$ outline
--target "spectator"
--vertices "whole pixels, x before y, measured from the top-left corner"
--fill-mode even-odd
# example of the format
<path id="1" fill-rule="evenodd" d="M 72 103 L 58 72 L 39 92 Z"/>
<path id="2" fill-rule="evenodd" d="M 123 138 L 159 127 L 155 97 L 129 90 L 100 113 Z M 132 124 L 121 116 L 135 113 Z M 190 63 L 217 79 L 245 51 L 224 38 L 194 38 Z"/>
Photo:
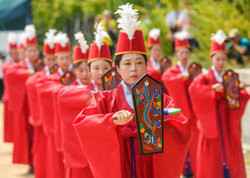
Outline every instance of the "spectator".
<path id="1" fill-rule="evenodd" d="M 166 38 L 171 41 L 172 49 L 172 53 L 174 53 L 175 49 L 175 41 L 174 37 L 175 33 L 179 31 L 180 29 L 180 28 L 177 23 L 178 17 L 179 19 L 180 11 L 177 6 L 175 9 L 169 12 L 166 16 L 166 25 L 170 27 L 170 32 L 168 33 L 168 37 Z"/>
<path id="2" fill-rule="evenodd" d="M 106 37 L 105 37 L 103 41 L 106 42 L 109 47 L 111 54 L 111 56 L 113 56 L 114 48 L 114 41 L 116 41 L 116 22 L 113 18 L 112 20 L 112 15 L 110 11 L 108 10 L 104 10 L 103 13 L 102 20 L 100 20 L 100 24 L 103 26 L 105 31 L 109 34 L 110 38 L 110 39 Z"/>
<path id="3" fill-rule="evenodd" d="M 195 48 L 199 48 L 199 45 L 195 38 L 191 35 L 188 31 L 191 26 L 193 26 L 192 22 L 191 24 L 191 19 L 189 15 L 190 14 L 192 14 L 196 12 L 192 9 L 190 9 L 189 4 L 189 3 L 185 1 L 183 2 L 184 10 L 181 11 L 177 21 L 178 26 L 181 32 L 182 31 L 187 31 L 188 33 L 188 39 L 190 46 L 191 44 L 191 48 L 192 50 L 195 46 Z"/>
<path id="4" fill-rule="evenodd" d="M 226 41 L 227 43 L 226 50 L 227 48 L 227 54 L 229 58 L 230 59 L 235 58 L 238 64 L 242 65 L 247 64 L 250 53 L 250 42 L 247 38 L 241 37 L 238 29 L 234 28 L 235 29 L 231 29 L 228 35 L 229 37 L 230 38 Z"/>

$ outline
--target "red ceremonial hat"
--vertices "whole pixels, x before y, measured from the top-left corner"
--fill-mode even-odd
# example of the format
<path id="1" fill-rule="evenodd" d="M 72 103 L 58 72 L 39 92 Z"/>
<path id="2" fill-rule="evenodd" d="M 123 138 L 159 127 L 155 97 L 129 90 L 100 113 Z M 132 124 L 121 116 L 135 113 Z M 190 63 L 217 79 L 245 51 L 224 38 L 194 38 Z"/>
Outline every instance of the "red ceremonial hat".
<path id="1" fill-rule="evenodd" d="M 50 29 L 49 32 L 46 33 L 45 36 L 46 34 L 46 39 L 44 40 L 43 55 L 55 55 L 55 36 L 56 30 L 54 29 Z"/>
<path id="2" fill-rule="evenodd" d="M 176 51 L 182 47 L 185 47 L 190 48 L 190 45 L 187 38 L 188 34 L 186 31 L 180 31 L 182 32 L 177 32 L 175 35 L 175 51 Z"/>
<path id="3" fill-rule="evenodd" d="M 132 9 L 132 4 L 125 4 L 118 7 L 121 8 L 117 10 L 116 13 L 120 14 L 120 18 L 117 20 L 119 24 L 118 27 L 121 28 L 119 35 L 115 56 L 130 53 L 137 53 L 145 55 L 147 55 L 143 34 L 142 30 L 138 29 L 137 28 L 140 22 L 137 21 L 138 15 L 137 11 L 136 9 Z"/>
<path id="4" fill-rule="evenodd" d="M 17 35 L 14 33 L 10 32 L 8 35 L 9 50 L 10 53 L 12 50 L 17 50 Z"/>
<path id="5" fill-rule="evenodd" d="M 38 46 L 37 38 L 36 37 L 36 33 L 35 26 L 32 24 L 28 25 L 26 25 L 25 30 L 26 38 L 25 45 L 24 47 L 26 48 L 30 46 Z"/>
<path id="6" fill-rule="evenodd" d="M 154 45 L 161 45 L 160 36 L 160 29 L 157 29 L 156 28 L 152 29 L 149 33 L 148 42 L 148 48 L 150 48 Z"/>
<path id="7" fill-rule="evenodd" d="M 218 30 L 216 34 L 212 34 L 212 39 L 211 37 L 212 41 L 210 50 L 210 54 L 211 56 L 218 52 L 224 52 L 225 54 L 226 50 L 225 42 L 226 37 L 225 33 L 221 30 Z"/>
<path id="8" fill-rule="evenodd" d="M 56 36 L 55 39 L 55 55 L 57 56 L 62 53 L 71 53 L 70 45 L 69 44 L 69 40 L 66 33 L 59 32 Z"/>
<path id="9" fill-rule="evenodd" d="M 104 37 L 108 37 L 109 38 L 108 34 L 104 30 L 101 24 L 96 24 L 95 29 L 96 27 L 95 37 L 95 41 L 91 44 L 88 59 L 88 64 L 96 60 L 102 59 L 108 61 L 112 63 L 112 60 L 110 52 L 109 47 L 103 40 Z"/>
<path id="10" fill-rule="evenodd" d="M 88 59 L 89 51 L 89 47 L 86 40 L 85 39 L 84 35 L 82 34 L 84 33 L 79 32 L 75 34 L 75 39 L 78 41 L 79 45 L 76 45 L 74 49 L 74 63 L 80 62 L 83 61 L 87 61 Z"/>

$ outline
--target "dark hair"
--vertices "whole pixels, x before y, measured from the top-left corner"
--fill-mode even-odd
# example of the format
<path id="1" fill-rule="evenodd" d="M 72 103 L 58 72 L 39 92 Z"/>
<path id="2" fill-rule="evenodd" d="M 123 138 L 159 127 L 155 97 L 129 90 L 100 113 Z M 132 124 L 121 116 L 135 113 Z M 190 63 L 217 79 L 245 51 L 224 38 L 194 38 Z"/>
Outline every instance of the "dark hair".
<path id="1" fill-rule="evenodd" d="M 118 67 L 120 66 L 120 62 L 122 58 L 123 54 L 119 55 L 118 54 L 115 58 L 115 66 L 119 66 Z M 147 55 L 143 54 L 142 55 L 144 58 L 146 66 L 147 64 Z"/>
<path id="2" fill-rule="evenodd" d="M 80 66 L 82 62 L 83 62 L 85 61 L 80 61 L 73 64 L 74 69 Z"/>

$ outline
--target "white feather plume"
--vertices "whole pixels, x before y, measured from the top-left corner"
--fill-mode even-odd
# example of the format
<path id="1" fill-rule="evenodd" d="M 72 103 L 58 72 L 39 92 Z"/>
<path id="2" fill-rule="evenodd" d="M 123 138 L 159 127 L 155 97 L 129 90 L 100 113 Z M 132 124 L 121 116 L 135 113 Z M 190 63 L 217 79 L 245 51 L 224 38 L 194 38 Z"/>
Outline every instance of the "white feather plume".
<path id="1" fill-rule="evenodd" d="M 63 48 L 67 46 L 66 45 L 69 41 L 69 40 L 66 33 L 60 32 L 55 36 L 55 42 L 60 44 Z"/>
<path id="2" fill-rule="evenodd" d="M 78 31 L 80 32 L 78 32 L 74 35 L 76 40 L 77 40 L 80 46 L 81 50 L 83 54 L 86 53 L 86 52 L 89 47 L 86 40 L 85 39 L 85 38 L 82 32 Z"/>
<path id="3" fill-rule="evenodd" d="M 99 50 L 100 50 L 102 45 L 103 45 L 103 38 L 106 37 L 110 39 L 110 38 L 107 32 L 105 31 L 104 30 L 103 26 L 99 23 L 100 24 L 95 24 L 96 33 L 95 31 L 94 35 L 95 33 L 95 39 L 96 45 L 97 45 Z"/>
<path id="4" fill-rule="evenodd" d="M 46 38 L 44 42 L 49 45 L 50 49 L 53 49 L 55 44 L 55 36 L 56 30 L 54 29 L 49 29 L 49 31 L 45 33 Z"/>
<path id="5" fill-rule="evenodd" d="M 26 37 L 30 40 L 32 40 L 36 35 L 36 33 L 35 26 L 32 24 L 28 25 L 26 25 L 25 28 Z"/>
<path id="6" fill-rule="evenodd" d="M 22 33 L 18 35 L 18 42 L 19 46 L 21 44 L 23 44 L 24 46 L 26 38 L 26 33 Z"/>
<path id="7" fill-rule="evenodd" d="M 149 33 L 149 37 L 154 38 L 152 39 L 157 40 L 160 36 L 160 29 L 156 28 L 153 28 Z"/>
<path id="8" fill-rule="evenodd" d="M 181 31 L 176 33 L 175 33 L 174 37 L 182 41 L 188 38 L 188 32 L 186 31 Z"/>
<path id="9" fill-rule="evenodd" d="M 127 4 L 119 6 L 120 10 L 119 8 L 115 13 L 120 15 L 120 18 L 117 20 L 118 24 L 118 28 L 121 28 L 128 36 L 130 41 L 131 39 L 132 41 L 135 32 L 137 28 L 141 21 L 137 21 L 138 19 L 138 10 L 132 8 L 133 4 L 131 4 L 127 3 Z"/>
<path id="10" fill-rule="evenodd" d="M 224 34 L 223 29 L 222 31 L 221 29 L 217 31 L 216 34 L 212 34 L 211 40 L 212 40 L 216 41 L 219 45 L 222 45 L 224 41 L 225 41 L 227 37 L 225 33 Z"/>
<path id="11" fill-rule="evenodd" d="M 14 45 L 17 43 L 17 34 L 12 32 L 11 31 L 8 35 L 8 43 Z"/>

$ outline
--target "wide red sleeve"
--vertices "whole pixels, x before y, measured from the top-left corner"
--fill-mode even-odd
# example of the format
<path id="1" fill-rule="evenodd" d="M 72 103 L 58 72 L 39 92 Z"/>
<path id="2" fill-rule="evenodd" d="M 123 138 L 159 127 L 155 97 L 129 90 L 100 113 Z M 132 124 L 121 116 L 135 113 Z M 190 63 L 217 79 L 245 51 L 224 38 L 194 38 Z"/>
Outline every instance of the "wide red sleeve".
<path id="1" fill-rule="evenodd" d="M 62 148 L 65 160 L 66 165 L 70 167 L 76 168 L 80 168 L 84 167 L 88 165 L 88 162 L 84 155 L 79 141 L 76 133 L 73 126 L 73 122 L 76 117 L 81 111 L 82 109 L 88 105 L 90 98 L 90 91 L 86 88 L 79 88 L 76 86 L 66 86 L 61 89 L 58 93 L 57 97 L 58 105 L 58 112 L 60 116 L 61 123 L 62 139 Z"/>
<path id="2" fill-rule="evenodd" d="M 109 97 L 104 96 L 98 92 L 94 96 L 92 103 L 89 107 L 84 108 L 80 114 L 77 117 L 73 123 L 75 129 L 79 138 L 82 147 L 90 166 L 90 168 L 95 178 L 121 178 L 121 173 L 120 152 L 119 143 L 115 127 L 113 123 L 112 117 L 114 113 L 107 113 L 106 107 L 113 107 L 111 106 L 106 106 L 104 100 L 109 100 L 111 105 L 114 98 L 111 92 Z"/>
<path id="3" fill-rule="evenodd" d="M 178 72 L 172 68 L 173 69 L 167 69 L 169 70 L 165 71 L 162 77 L 162 82 L 163 80 L 164 87 L 166 87 L 169 95 L 174 99 L 176 106 L 182 108 L 182 111 L 185 116 L 189 119 L 191 118 L 191 115 L 189 107 L 189 99 L 187 87 L 189 81 L 187 80 L 183 80 L 182 77 L 182 73 Z"/>
<path id="4" fill-rule="evenodd" d="M 20 65 L 15 65 L 7 71 L 6 78 L 6 84 L 8 85 L 7 89 L 9 100 L 9 104 L 11 108 L 17 112 L 21 110 L 22 110 L 24 102 L 26 91 L 25 81 L 27 80 L 29 76 L 27 72 L 28 72 L 27 69 L 24 68 L 19 66 Z"/>
<path id="5" fill-rule="evenodd" d="M 198 122 L 198 129 L 208 138 L 214 138 L 218 136 L 217 114 L 216 105 L 216 95 L 214 91 L 212 89 L 212 85 L 207 83 L 208 82 L 204 74 L 197 76 L 191 84 L 189 88 L 189 95 L 191 100 L 195 115 L 197 116 Z"/>
<path id="6" fill-rule="evenodd" d="M 192 136 L 191 128 L 189 124 L 189 120 L 181 113 L 174 115 L 164 116 L 164 135 L 165 139 L 164 146 L 164 154 L 157 154 L 153 155 L 154 178 L 173 178 L 180 177 L 181 173 L 182 173 L 183 167 Z M 172 99 L 166 95 L 164 95 L 164 108 L 175 108 L 175 105 Z"/>

